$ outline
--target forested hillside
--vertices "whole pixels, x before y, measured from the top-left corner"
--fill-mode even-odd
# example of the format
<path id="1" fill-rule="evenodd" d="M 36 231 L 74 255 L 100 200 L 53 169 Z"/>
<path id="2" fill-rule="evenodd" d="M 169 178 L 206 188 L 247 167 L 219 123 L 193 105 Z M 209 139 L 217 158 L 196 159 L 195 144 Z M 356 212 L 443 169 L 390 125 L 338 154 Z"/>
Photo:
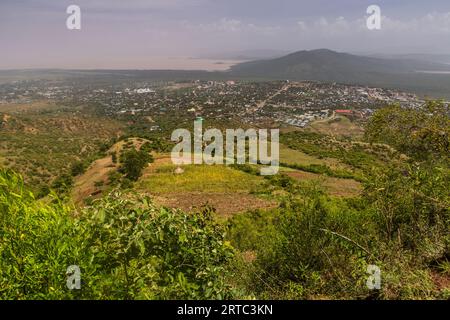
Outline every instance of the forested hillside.
<path id="1" fill-rule="evenodd" d="M 182 211 L 155 204 L 155 199 L 132 184 L 111 187 L 106 194 L 83 206 L 75 206 L 68 197 L 62 199 L 54 193 L 40 199 L 31 192 L 33 186 L 25 185 L 21 176 L 8 169 L 0 170 L 0 299 L 234 299 L 252 298 L 267 299 L 450 299 L 450 280 L 449 143 L 450 127 L 448 106 L 440 102 L 429 102 L 421 109 L 409 110 L 396 106 L 381 109 L 367 122 L 364 142 L 355 143 L 316 133 L 291 132 L 282 136 L 282 142 L 297 153 L 323 161 L 300 167 L 286 161 L 279 175 L 261 178 L 256 167 L 236 166 L 224 169 L 244 172 L 250 181 L 251 195 L 275 201 L 276 205 L 264 206 L 224 218 L 211 206 Z M 295 179 L 298 170 L 361 184 L 361 192 L 335 196 L 315 180 Z M 368 265 L 375 265 L 381 269 L 382 287 L 378 290 L 369 290 L 366 285 Z M 69 290 L 66 285 L 68 277 L 67 267 L 77 265 L 81 272 L 81 290 Z M 167 171 L 160 171 L 159 181 L 163 181 Z M 151 187 L 165 191 L 156 181 Z"/>

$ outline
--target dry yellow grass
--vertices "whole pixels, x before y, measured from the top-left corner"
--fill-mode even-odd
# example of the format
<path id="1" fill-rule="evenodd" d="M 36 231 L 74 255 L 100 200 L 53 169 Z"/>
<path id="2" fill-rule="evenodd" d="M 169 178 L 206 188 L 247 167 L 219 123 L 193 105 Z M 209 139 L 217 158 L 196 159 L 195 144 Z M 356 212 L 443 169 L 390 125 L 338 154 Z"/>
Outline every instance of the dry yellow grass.
<path id="1" fill-rule="evenodd" d="M 85 199 L 96 194 L 101 188 L 95 187 L 95 182 L 102 181 L 106 183 L 108 179 L 108 175 L 111 171 L 116 170 L 116 166 L 112 162 L 111 156 L 94 161 L 84 174 L 80 176 L 75 180 L 75 184 L 72 193 L 72 198 L 75 203 L 81 203 Z"/>
<path id="2" fill-rule="evenodd" d="M 151 175 L 147 175 L 137 184 L 138 188 L 142 188 L 150 191 L 156 194 L 179 192 L 205 192 L 212 193 L 216 192 L 220 193 L 225 192 L 249 192 L 262 182 L 262 178 L 252 175 L 221 165 L 210 166 L 206 165 L 193 165 L 183 166 L 184 173 L 180 174 L 175 174 L 177 166 L 170 164 L 168 165 L 160 165 L 155 169 Z"/>
<path id="3" fill-rule="evenodd" d="M 184 172 L 180 174 L 174 174 L 177 166 L 173 165 L 169 155 L 157 155 L 155 161 L 145 171 L 137 186 L 138 191 L 149 194 L 153 197 L 158 204 L 188 211 L 207 205 L 214 207 L 221 216 L 226 217 L 245 211 L 261 208 L 269 208 L 277 205 L 276 201 L 267 201 L 249 193 L 262 182 L 263 178 L 255 176 L 220 165 L 213 166 L 203 165 L 195 165 L 181 166 Z"/>

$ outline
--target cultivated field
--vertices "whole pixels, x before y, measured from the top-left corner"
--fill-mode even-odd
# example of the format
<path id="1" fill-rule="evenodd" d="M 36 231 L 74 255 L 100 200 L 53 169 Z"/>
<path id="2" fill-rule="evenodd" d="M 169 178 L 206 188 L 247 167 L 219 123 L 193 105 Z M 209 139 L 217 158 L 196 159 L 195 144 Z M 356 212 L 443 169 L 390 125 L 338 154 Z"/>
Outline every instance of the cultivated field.
<path id="1" fill-rule="evenodd" d="M 257 197 L 251 194 L 254 189 L 263 183 L 263 178 L 241 172 L 225 166 L 191 165 L 181 167 L 182 173 L 175 173 L 178 167 L 170 163 L 169 157 L 163 157 L 156 160 L 154 164 L 150 165 L 137 185 L 137 190 L 153 195 L 158 203 L 171 207 L 179 208 L 190 211 L 190 210 L 207 205 L 214 207 L 218 213 L 225 216 L 249 210 L 260 208 L 268 208 L 276 205 L 276 201 L 269 201 Z"/>

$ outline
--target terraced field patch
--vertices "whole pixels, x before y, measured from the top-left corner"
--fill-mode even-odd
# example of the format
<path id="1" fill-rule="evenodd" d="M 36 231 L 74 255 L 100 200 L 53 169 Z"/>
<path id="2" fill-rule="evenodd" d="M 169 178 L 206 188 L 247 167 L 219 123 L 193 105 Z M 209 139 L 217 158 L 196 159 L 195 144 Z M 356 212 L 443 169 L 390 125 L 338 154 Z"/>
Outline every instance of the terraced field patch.
<path id="1" fill-rule="evenodd" d="M 252 190 L 264 182 L 263 178 L 249 174 L 224 166 L 193 165 L 183 166 L 181 168 L 182 173 L 175 173 L 178 167 L 170 163 L 170 159 L 166 157 L 160 157 L 146 170 L 142 178 L 137 184 L 137 190 L 148 193 L 154 196 L 157 202 L 163 205 L 171 207 L 184 209 L 189 211 L 205 205 L 209 205 L 215 208 L 220 215 L 227 216 L 248 210 L 260 208 L 267 208 L 275 206 L 275 202 L 265 200 L 250 194 Z"/>

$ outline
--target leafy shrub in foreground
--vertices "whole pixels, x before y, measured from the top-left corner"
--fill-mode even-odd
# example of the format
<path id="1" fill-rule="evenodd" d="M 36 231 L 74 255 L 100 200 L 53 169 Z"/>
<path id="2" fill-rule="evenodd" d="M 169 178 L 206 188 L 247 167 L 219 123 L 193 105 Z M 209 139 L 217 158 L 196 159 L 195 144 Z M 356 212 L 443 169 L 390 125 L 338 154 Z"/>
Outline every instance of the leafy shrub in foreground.
<path id="1" fill-rule="evenodd" d="M 224 283 L 226 265 L 233 255 L 233 250 L 223 239 L 223 232 L 212 220 L 208 212 L 190 215 L 179 211 L 157 208 L 146 198 L 140 198 L 114 193 L 74 216 L 72 208 L 62 204 L 55 199 L 49 205 L 38 201 L 24 188 L 22 178 L 11 172 L 1 170 L 0 175 L 0 299 L 210 299 L 214 298 L 223 299 L 232 297 L 232 289 Z M 66 286 L 66 270 L 72 264 L 81 268 L 81 290 L 70 291 Z"/>
<path id="2" fill-rule="evenodd" d="M 317 191 L 303 191 L 310 194 L 300 199 L 290 199 L 270 214 L 251 214 L 255 221 L 248 222 L 245 216 L 233 218 L 230 224 L 230 236 L 233 243 L 240 251 L 252 250 L 256 257 L 247 273 L 247 287 L 259 297 L 274 299 L 307 299 L 319 295 L 342 297 L 348 296 L 355 297 L 363 296 L 368 293 L 364 280 L 367 265 L 375 260 L 371 253 L 365 249 L 372 237 L 360 227 L 367 218 L 361 213 L 347 205 L 344 200 L 328 199 Z M 265 223 L 266 225 L 262 231 L 254 230 L 251 226 L 259 226 Z M 250 233 L 253 241 L 249 245 L 244 232 Z M 374 224 L 368 224 L 363 228 L 368 231 Z"/>

